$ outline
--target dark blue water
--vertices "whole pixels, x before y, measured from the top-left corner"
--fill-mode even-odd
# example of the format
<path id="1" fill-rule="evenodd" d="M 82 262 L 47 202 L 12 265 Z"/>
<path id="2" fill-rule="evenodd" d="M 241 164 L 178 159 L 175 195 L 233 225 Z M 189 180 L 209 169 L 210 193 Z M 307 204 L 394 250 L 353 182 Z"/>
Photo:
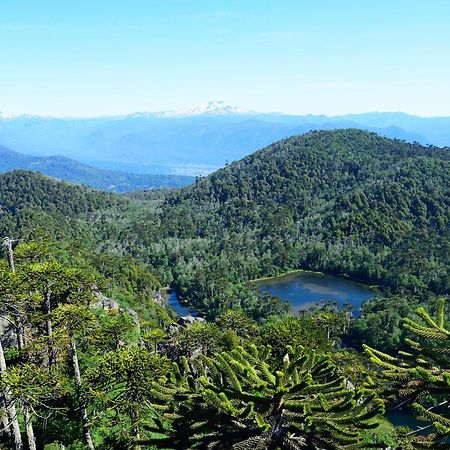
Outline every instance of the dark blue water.
<path id="1" fill-rule="evenodd" d="M 168 295 L 167 300 L 167 305 L 171 307 L 177 315 L 181 317 L 191 315 L 196 317 L 196 313 L 188 308 L 182 305 L 179 301 L 175 292 L 176 291 L 173 291 Z"/>
<path id="2" fill-rule="evenodd" d="M 261 292 L 265 292 L 278 297 L 283 300 L 288 301 L 291 307 L 291 311 L 295 313 L 301 310 L 305 310 L 321 302 L 335 301 L 341 306 L 346 303 L 352 304 L 357 314 L 362 304 L 365 300 L 374 298 L 374 292 L 367 286 L 342 277 L 317 273 L 307 272 L 297 272 L 258 282 L 256 284 Z"/>
<path id="3" fill-rule="evenodd" d="M 429 422 L 422 421 L 417 419 L 414 415 L 401 412 L 386 412 L 385 416 L 393 425 L 398 426 L 406 426 L 415 431 L 418 427 L 423 427 L 428 426 Z M 421 432 L 417 432 L 418 435 L 422 434 L 426 434 L 432 430 L 428 429 Z"/>

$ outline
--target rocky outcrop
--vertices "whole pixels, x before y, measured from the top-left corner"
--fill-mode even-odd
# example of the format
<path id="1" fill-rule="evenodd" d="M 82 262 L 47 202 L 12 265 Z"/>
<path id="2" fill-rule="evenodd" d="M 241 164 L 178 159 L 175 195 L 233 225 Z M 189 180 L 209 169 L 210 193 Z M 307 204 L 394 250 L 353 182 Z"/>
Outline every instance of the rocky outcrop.
<path id="1" fill-rule="evenodd" d="M 115 311 L 121 310 L 121 308 L 119 304 L 116 300 L 109 298 L 105 296 L 100 292 L 95 292 L 95 296 L 97 300 L 93 305 L 94 308 L 100 308 L 104 309 L 107 311 L 117 310 Z"/>
<path id="2" fill-rule="evenodd" d="M 8 348 L 12 347 L 17 346 L 17 335 L 16 330 L 12 323 L 4 317 L 0 317 L 0 337 L 4 348 Z"/>
<path id="3" fill-rule="evenodd" d="M 189 316 L 183 316 L 178 318 L 177 321 L 170 325 L 167 329 L 168 333 L 173 333 L 179 331 L 184 328 L 187 328 L 191 326 L 196 323 L 203 323 L 207 321 L 203 318 L 199 317 L 195 317 L 191 315 L 187 315 Z"/>
<path id="4" fill-rule="evenodd" d="M 199 317 L 195 317 L 191 315 L 187 315 L 189 316 L 185 316 L 179 317 L 176 323 L 182 327 L 188 327 L 194 324 L 195 323 L 201 322 L 205 322 L 207 321 L 203 318 Z"/>
<path id="5" fill-rule="evenodd" d="M 97 302 L 92 305 L 95 308 L 101 308 L 107 311 L 119 311 L 128 313 L 132 318 L 136 325 L 139 327 L 140 323 L 139 322 L 139 315 L 134 309 L 130 308 L 122 308 L 119 303 L 115 300 L 107 297 L 100 292 L 96 292 L 95 295 Z"/>

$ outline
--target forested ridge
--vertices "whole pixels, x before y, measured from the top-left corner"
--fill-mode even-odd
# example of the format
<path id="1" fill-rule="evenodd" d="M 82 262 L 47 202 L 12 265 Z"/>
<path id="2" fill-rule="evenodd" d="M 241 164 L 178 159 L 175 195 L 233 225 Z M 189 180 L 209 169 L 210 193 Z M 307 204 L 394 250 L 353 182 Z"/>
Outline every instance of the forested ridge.
<path id="1" fill-rule="evenodd" d="M 358 129 L 314 132 L 281 141 L 198 181 L 195 185 L 179 190 L 135 193 L 127 197 L 111 195 L 61 183 L 27 172 L 16 172 L 2 176 L 1 202 L 7 210 L 0 221 L 4 234 L 19 230 L 22 237 L 34 237 L 38 234 L 77 240 L 77 245 L 116 255 L 128 255 L 152 266 L 164 285 L 172 285 L 186 301 L 207 315 L 213 316 L 229 307 L 242 307 L 255 317 L 268 314 L 245 284 L 249 280 L 294 269 L 309 269 L 348 275 L 395 292 L 406 291 L 419 295 L 429 292 L 444 294 L 449 291 L 449 176 L 449 150 L 384 138 Z M 277 311 L 281 306 L 270 303 Z"/>
<path id="2" fill-rule="evenodd" d="M 94 211 L 100 207 L 112 206 L 118 202 L 118 198 L 108 194 L 98 192 L 78 186 L 55 181 L 51 179 L 29 171 L 16 171 L 0 175 L 1 184 L 0 189 L 2 211 L 13 215 L 19 212 L 24 208 L 28 207 L 42 211 L 51 213 L 54 211 L 70 217 Z"/>
<path id="3" fill-rule="evenodd" d="M 16 171 L 0 175 L 0 232 L 2 236 L 13 236 L 18 243 L 32 239 L 38 240 L 52 249 L 52 254 L 57 256 L 63 262 L 72 266 L 83 266 L 91 271 L 106 294 L 114 295 L 127 304 L 131 302 L 138 308 L 141 301 L 145 308 L 144 294 L 152 293 L 162 285 L 151 269 L 143 262 L 124 252 L 120 244 L 119 230 L 133 215 L 137 204 L 125 198 L 52 179 L 29 171 Z M 110 244 L 102 244 L 110 239 Z M 109 251 L 103 251 L 106 246 Z"/>
<path id="4" fill-rule="evenodd" d="M 219 279 L 225 277 L 234 283 L 282 272 L 288 269 L 303 268 L 345 274 L 395 290 L 404 288 L 414 292 L 432 291 L 438 293 L 448 293 L 450 170 L 449 151 L 381 137 L 375 134 L 356 130 L 325 131 L 315 132 L 281 141 L 225 168 L 200 181 L 194 186 L 170 193 L 161 205 L 161 214 L 155 218 L 153 212 L 136 222 L 134 227 L 146 249 L 151 248 L 152 262 L 157 265 L 169 258 L 168 267 L 173 268 L 175 281 L 181 291 L 198 307 L 202 307 L 200 283 L 206 272 L 210 281 L 216 273 Z M 192 257 L 200 261 L 191 267 Z"/>
<path id="5" fill-rule="evenodd" d="M 17 428 L 26 448 L 445 448 L 450 424 L 446 411 L 436 407 L 448 394 L 448 309 L 444 297 L 449 293 L 449 192 L 450 150 L 392 140 L 359 130 L 322 131 L 286 139 L 179 190 L 114 195 L 56 181 L 24 170 L 0 175 L 0 232 L 15 239 L 10 247 L 5 244 L 5 262 L 0 265 L 1 315 L 11 324 L 6 340 L 1 391 L 8 407 L 3 411 L 4 424 L 10 420 L 2 440 L 19 449 Z M 300 268 L 348 275 L 379 286 L 379 297 L 364 306 L 360 318 L 326 304 L 297 317 L 289 316 L 287 306 L 268 296 L 262 298 L 248 281 Z M 426 439 L 392 426 L 383 417 L 384 411 L 403 401 L 407 408 L 428 419 L 434 432 Z M 158 288 L 169 285 L 207 320 L 174 324 L 175 316 L 162 305 Z M 6 264 L 6 253 L 13 249 L 14 268 Z M 365 359 L 360 351 L 363 343 L 369 345 Z M 430 349 L 438 349 L 439 358 L 430 358 Z M 393 357 L 398 350 L 407 363 Z"/>
<path id="6" fill-rule="evenodd" d="M 84 184 L 93 188 L 114 192 L 119 192 L 130 191 L 138 189 L 143 189 L 171 187 L 183 187 L 194 181 L 194 177 L 175 175 L 153 174 L 138 174 L 102 169 L 84 164 L 76 160 L 59 156 L 53 156 L 41 157 L 28 155 L 16 152 L 0 145 L 0 172 L 4 172 L 21 169 L 26 170 L 37 171 L 49 176 L 62 180 L 66 180 L 73 183 Z"/>

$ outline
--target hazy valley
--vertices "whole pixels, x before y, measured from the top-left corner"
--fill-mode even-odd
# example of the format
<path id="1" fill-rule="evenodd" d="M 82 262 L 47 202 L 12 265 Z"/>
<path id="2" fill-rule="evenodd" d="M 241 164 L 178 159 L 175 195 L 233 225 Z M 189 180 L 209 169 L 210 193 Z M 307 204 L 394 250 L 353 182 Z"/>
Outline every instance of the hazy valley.
<path id="1" fill-rule="evenodd" d="M 58 155 L 72 158 L 97 167 L 134 173 L 171 174 L 196 176 L 207 174 L 278 140 L 317 129 L 358 128 L 376 132 L 387 137 L 403 139 L 410 142 L 417 141 L 425 145 L 450 146 L 450 117 L 422 118 L 400 113 L 371 113 L 332 117 L 324 116 L 295 116 L 270 113 L 262 114 L 229 105 L 223 102 L 211 102 L 206 104 L 184 110 L 159 113 L 139 113 L 117 117 L 81 118 L 62 118 L 23 116 L 0 118 L 0 143 L 17 151 L 40 156 Z"/>

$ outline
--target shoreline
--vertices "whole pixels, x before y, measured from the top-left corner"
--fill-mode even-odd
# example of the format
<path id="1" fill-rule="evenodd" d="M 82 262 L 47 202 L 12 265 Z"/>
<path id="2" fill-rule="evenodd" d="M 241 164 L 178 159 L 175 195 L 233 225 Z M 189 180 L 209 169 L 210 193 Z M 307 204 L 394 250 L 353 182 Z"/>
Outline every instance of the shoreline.
<path id="1" fill-rule="evenodd" d="M 283 277 L 291 274 L 300 273 L 313 273 L 317 274 L 326 275 L 326 274 L 322 272 L 314 271 L 303 269 L 292 269 L 277 275 L 270 276 L 257 278 L 245 282 L 251 284 L 260 282 L 265 281 L 273 280 L 274 279 Z"/>
<path id="2" fill-rule="evenodd" d="M 319 271 L 310 270 L 304 269 L 292 269 L 277 275 L 270 276 L 266 277 L 262 277 L 254 279 L 247 281 L 248 284 L 252 285 L 266 281 L 270 281 L 273 280 L 298 273 L 306 273 L 327 276 L 334 276 L 344 278 L 350 281 L 361 284 L 368 287 L 370 290 L 377 291 L 379 294 L 381 291 L 380 286 L 376 284 L 370 284 L 366 281 L 351 276 L 347 274 L 337 273 L 330 272 L 330 273 Z"/>
<path id="3" fill-rule="evenodd" d="M 169 304 L 169 298 L 172 293 L 175 293 L 177 302 L 179 306 L 187 311 L 187 316 L 190 316 L 203 318 L 203 316 L 195 309 L 181 298 L 173 288 L 169 286 L 166 286 L 159 289 L 159 292 L 163 299 L 166 307 L 171 308 L 174 313 L 179 317 L 186 317 L 186 315 L 180 315 L 173 306 Z"/>
<path id="4" fill-rule="evenodd" d="M 346 279 L 364 286 L 374 293 L 374 298 L 380 295 L 382 292 L 379 285 L 370 284 L 360 279 L 358 279 L 347 274 L 329 273 L 304 269 L 292 269 L 277 275 L 257 278 L 244 282 L 244 283 L 257 288 L 258 283 L 279 279 L 291 275 L 299 274 L 303 273 L 308 274 L 313 274 L 323 276 L 333 276 Z M 177 301 L 180 306 L 188 310 L 191 315 L 202 317 L 202 315 L 177 295 Z M 174 289 L 169 286 L 163 286 L 159 291 L 165 301 L 165 304 L 173 309 L 168 303 L 168 298 Z"/>

